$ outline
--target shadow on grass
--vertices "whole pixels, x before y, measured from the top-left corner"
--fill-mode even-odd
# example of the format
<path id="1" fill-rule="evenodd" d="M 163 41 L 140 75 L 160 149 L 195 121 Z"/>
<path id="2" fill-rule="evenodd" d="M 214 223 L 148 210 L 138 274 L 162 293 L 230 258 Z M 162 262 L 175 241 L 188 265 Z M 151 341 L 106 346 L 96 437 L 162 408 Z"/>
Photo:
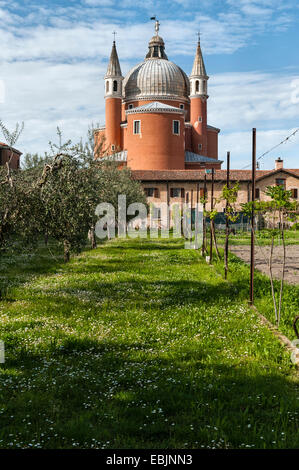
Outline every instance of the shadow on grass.
<path id="1" fill-rule="evenodd" d="M 0 300 L 11 302 L 15 300 L 11 294 L 11 289 L 20 286 L 29 281 L 34 277 L 54 273 L 61 268 L 65 269 L 65 265 L 63 257 L 63 251 L 61 246 L 54 242 L 49 243 L 47 246 L 42 241 L 32 250 L 20 248 L 19 243 L 17 249 L 11 248 L 1 253 L 0 274 Z M 81 252 L 88 251 L 90 248 L 86 246 Z"/>
<path id="2" fill-rule="evenodd" d="M 53 346 L 46 368 L 37 366 L 45 360 L 44 356 L 21 353 L 4 367 L 19 367 L 23 377 L 29 376 L 32 393 L 29 389 L 24 392 L 25 405 L 15 387 L 13 394 L 9 386 L 4 391 L 3 398 L 7 403 L 6 412 L 2 417 L 1 434 L 18 432 L 19 438 L 29 439 L 21 420 L 29 416 L 39 430 L 48 435 L 48 424 L 43 419 L 43 415 L 53 420 L 51 437 L 44 447 L 71 447 L 74 440 L 81 446 L 91 445 L 95 441 L 103 443 L 109 441 L 108 448 L 180 448 L 187 443 L 187 447 L 213 446 L 218 441 L 220 446 L 238 447 L 242 445 L 296 447 L 298 418 L 294 418 L 297 412 L 296 395 L 291 387 L 290 381 L 277 370 L 268 368 L 266 361 L 259 365 L 254 372 L 249 374 L 245 365 L 223 363 L 221 355 L 211 360 L 212 352 L 201 345 L 195 350 L 180 350 L 170 357 L 163 353 L 153 358 L 152 353 L 145 349 L 145 343 L 118 343 L 71 338 L 66 336 L 62 348 Z M 18 418 L 13 426 L 9 417 L 11 413 Z M 288 442 L 283 441 L 283 435 L 287 436 Z M 15 377 L 15 386 L 19 380 Z"/>

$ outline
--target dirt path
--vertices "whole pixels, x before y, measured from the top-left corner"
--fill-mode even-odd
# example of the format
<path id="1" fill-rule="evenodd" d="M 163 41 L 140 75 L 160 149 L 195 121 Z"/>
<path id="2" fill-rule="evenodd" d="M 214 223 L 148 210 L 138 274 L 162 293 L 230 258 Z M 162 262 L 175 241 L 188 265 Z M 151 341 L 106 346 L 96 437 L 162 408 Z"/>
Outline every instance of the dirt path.
<path id="1" fill-rule="evenodd" d="M 299 284 L 299 245 L 289 245 L 287 248 L 287 253 L 286 268 L 285 279 L 288 283 L 295 284 Z M 270 246 L 256 246 L 255 254 L 256 268 L 269 276 L 269 264 L 268 266 L 270 251 Z M 283 251 L 281 246 L 277 246 L 274 248 L 273 265 L 273 276 L 279 279 L 281 274 L 281 270 Z M 231 246 L 230 251 L 246 262 L 250 264 L 250 246 Z"/>

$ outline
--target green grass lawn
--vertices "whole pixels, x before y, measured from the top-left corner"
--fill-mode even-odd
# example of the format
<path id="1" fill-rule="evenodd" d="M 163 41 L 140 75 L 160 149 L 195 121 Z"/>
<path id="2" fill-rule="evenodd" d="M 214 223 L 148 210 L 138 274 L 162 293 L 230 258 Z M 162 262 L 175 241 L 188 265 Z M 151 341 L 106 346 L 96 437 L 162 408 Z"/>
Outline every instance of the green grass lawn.
<path id="1" fill-rule="evenodd" d="M 244 231 L 244 232 L 239 231 L 235 235 L 231 234 L 230 237 L 230 245 L 250 245 L 251 241 L 251 234 L 250 229 L 248 232 Z M 255 232 L 256 236 L 256 240 L 258 244 L 262 246 L 271 244 L 271 236 L 267 230 L 260 230 Z M 286 245 L 299 245 L 299 230 L 285 230 L 285 237 Z M 217 239 L 220 245 L 225 243 L 225 230 L 217 230 Z M 277 237 L 275 240 L 275 245 L 280 245 L 282 242 Z"/>
<path id="2" fill-rule="evenodd" d="M 213 267 L 206 264 L 197 251 L 185 250 L 182 240 L 114 240 L 93 251 L 86 251 L 66 265 L 61 263 L 61 256 L 54 260 L 44 247 L 36 254 L 8 255 L 1 260 L 1 279 L 3 300 L 0 304 L 1 323 L 0 336 L 6 347 L 6 363 L 0 365 L 0 448 L 8 448 L 252 448 L 299 448 L 299 382 L 289 355 L 247 306 L 247 267 L 234 258 L 229 282 L 224 282 L 219 266 Z"/>

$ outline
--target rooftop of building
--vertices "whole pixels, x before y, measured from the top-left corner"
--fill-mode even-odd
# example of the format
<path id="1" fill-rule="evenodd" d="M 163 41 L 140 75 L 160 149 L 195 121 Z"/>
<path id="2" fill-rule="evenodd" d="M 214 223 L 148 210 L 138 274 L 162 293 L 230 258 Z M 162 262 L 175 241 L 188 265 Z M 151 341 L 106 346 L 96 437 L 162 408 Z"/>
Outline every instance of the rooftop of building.
<path id="1" fill-rule="evenodd" d="M 132 172 L 134 179 L 142 181 L 204 181 L 205 175 L 208 181 L 212 179 L 212 173 L 207 174 L 205 169 L 201 170 L 136 170 Z M 257 182 L 262 179 L 268 176 L 274 175 L 277 173 L 284 172 L 290 175 L 299 178 L 299 169 L 289 169 L 281 168 L 283 169 L 265 170 L 256 170 L 256 178 Z M 230 181 L 246 181 L 251 182 L 252 178 L 252 170 L 230 170 Z M 226 181 L 227 174 L 226 170 L 214 170 L 214 181 Z"/>
<path id="2" fill-rule="evenodd" d="M 21 154 L 23 153 L 18 150 L 9 146 L 8 144 L 1 142 L 0 143 L 0 149 L 12 149 L 13 152 L 18 154 L 21 155 L 23 155 Z"/>

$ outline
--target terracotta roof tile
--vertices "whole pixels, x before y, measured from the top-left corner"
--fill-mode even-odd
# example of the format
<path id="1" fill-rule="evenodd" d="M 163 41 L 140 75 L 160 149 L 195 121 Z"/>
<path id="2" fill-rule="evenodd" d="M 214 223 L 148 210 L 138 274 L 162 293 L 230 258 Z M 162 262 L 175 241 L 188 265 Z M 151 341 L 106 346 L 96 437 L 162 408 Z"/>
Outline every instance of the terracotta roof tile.
<path id="1" fill-rule="evenodd" d="M 204 180 L 205 170 L 201 170 L 133 170 L 132 173 L 134 179 L 142 181 L 189 181 Z M 251 181 L 252 174 L 251 170 L 230 170 L 231 181 Z M 226 181 L 226 170 L 215 170 L 214 177 L 215 181 Z M 276 170 L 257 170 L 256 177 L 258 179 L 276 172 Z M 285 169 L 286 171 L 299 177 L 299 169 Z M 207 180 L 212 180 L 212 175 L 207 173 Z"/>

